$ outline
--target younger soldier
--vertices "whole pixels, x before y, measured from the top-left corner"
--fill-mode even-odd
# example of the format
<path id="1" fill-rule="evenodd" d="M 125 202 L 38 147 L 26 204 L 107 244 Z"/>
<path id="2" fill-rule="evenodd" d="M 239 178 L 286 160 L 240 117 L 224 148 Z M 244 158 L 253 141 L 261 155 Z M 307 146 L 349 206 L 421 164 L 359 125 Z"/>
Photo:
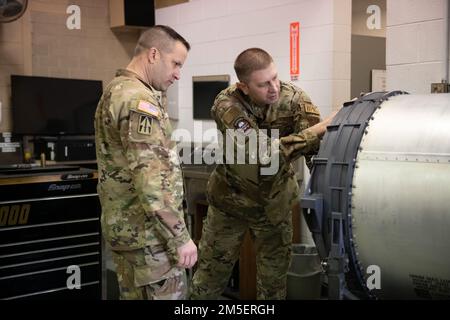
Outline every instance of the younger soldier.
<path id="1" fill-rule="evenodd" d="M 276 67 L 270 55 L 262 49 L 252 48 L 244 51 L 237 57 L 234 66 L 239 82 L 222 91 L 216 98 L 211 113 L 223 138 L 225 147 L 223 164 L 218 164 L 208 182 L 207 194 L 209 206 L 199 246 L 199 264 L 192 283 L 191 292 L 191 299 L 217 299 L 227 285 L 233 266 L 238 258 L 241 244 L 248 229 L 256 245 L 257 282 L 257 299 L 285 299 L 287 274 L 291 258 L 292 226 L 291 209 L 299 194 L 299 188 L 290 162 L 303 155 L 309 157 L 318 151 L 320 140 L 326 130 L 326 126 L 331 122 L 331 117 L 321 123 L 319 112 L 305 92 L 291 84 L 279 80 Z M 252 150 L 249 137 L 261 135 L 260 144 L 264 139 L 271 141 L 268 135 L 271 129 L 276 129 L 281 141 L 282 156 L 278 158 L 273 151 L 270 158 L 279 160 L 279 169 L 269 175 L 262 174 L 265 165 L 260 162 L 253 164 L 248 160 L 259 156 L 258 151 Z M 234 159 L 233 163 L 228 163 L 225 155 L 232 148 L 238 150 L 244 148 L 246 163 L 241 165 Z M 225 143 L 233 132 L 240 139 L 242 145 L 230 146 Z"/>
<path id="2" fill-rule="evenodd" d="M 160 91 L 165 91 L 172 83 L 180 78 L 180 70 L 186 58 L 190 47 L 186 40 L 168 26 L 155 26 L 144 32 L 139 39 L 134 56 L 126 69 L 119 70 L 113 80 L 106 88 L 98 105 L 95 117 L 96 148 L 99 174 L 98 192 L 102 207 L 102 230 L 104 238 L 111 247 L 120 289 L 121 299 L 185 299 L 187 288 L 185 268 L 191 268 L 197 261 L 197 248 L 191 239 L 185 224 L 182 207 L 183 189 L 182 175 L 174 145 L 170 140 L 171 128 L 167 113 L 160 103 Z"/>

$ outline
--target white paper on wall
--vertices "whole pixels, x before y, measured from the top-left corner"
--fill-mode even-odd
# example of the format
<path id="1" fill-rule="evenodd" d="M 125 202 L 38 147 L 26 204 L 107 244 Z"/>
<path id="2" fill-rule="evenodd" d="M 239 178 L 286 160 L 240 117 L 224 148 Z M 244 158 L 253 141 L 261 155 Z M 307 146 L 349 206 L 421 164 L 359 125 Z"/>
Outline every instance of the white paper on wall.
<path id="1" fill-rule="evenodd" d="M 371 90 L 374 91 L 386 91 L 386 70 L 382 70 L 374 69 L 371 72 L 372 77 L 371 78 L 372 87 Z"/>

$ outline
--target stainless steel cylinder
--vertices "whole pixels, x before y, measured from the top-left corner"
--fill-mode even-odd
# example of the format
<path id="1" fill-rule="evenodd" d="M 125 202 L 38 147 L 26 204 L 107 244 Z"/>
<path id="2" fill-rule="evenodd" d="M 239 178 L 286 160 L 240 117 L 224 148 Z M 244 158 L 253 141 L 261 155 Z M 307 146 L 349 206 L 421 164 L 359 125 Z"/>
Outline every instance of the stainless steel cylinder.
<path id="1" fill-rule="evenodd" d="M 398 95 L 382 103 L 374 113 L 366 129 L 366 133 L 362 138 L 357 156 L 352 185 L 353 241 L 356 245 L 356 253 L 364 271 L 371 265 L 379 267 L 380 276 L 378 296 L 382 298 L 439 298 L 450 297 L 450 94 L 431 94 L 429 95 Z"/>
<path id="2" fill-rule="evenodd" d="M 318 154 L 313 160 L 314 166 L 307 189 L 301 200 L 305 217 L 322 260 L 329 266 L 329 286 L 334 298 L 342 298 L 341 291 L 348 290 L 360 298 L 405 299 L 450 299 L 450 94 L 409 95 L 404 92 L 381 92 L 369 94 L 345 104 L 328 128 Z M 341 285 L 344 279 L 347 285 Z"/>

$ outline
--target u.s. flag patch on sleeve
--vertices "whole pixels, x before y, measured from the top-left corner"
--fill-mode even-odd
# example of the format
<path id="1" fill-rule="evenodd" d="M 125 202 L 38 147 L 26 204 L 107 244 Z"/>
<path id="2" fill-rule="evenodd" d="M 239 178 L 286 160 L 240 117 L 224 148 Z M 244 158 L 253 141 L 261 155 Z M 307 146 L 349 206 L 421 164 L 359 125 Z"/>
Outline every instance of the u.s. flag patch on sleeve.
<path id="1" fill-rule="evenodd" d="M 160 118 L 160 113 L 159 108 L 149 102 L 144 100 L 140 100 L 138 105 L 137 110 L 148 114 L 158 119 Z"/>

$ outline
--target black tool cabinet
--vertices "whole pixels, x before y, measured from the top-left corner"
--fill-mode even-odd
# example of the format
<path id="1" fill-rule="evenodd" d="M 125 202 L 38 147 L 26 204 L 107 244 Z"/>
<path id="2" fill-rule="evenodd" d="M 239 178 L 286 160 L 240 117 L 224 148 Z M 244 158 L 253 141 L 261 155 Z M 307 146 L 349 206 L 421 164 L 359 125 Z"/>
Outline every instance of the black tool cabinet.
<path id="1" fill-rule="evenodd" d="M 102 298 L 102 252 L 100 224 L 100 205 L 96 191 L 97 175 L 96 170 L 74 167 L 51 167 L 16 170 L 0 170 L 0 299 L 82 299 L 93 300 Z M 80 281 L 79 289 L 76 288 L 77 276 Z"/>

